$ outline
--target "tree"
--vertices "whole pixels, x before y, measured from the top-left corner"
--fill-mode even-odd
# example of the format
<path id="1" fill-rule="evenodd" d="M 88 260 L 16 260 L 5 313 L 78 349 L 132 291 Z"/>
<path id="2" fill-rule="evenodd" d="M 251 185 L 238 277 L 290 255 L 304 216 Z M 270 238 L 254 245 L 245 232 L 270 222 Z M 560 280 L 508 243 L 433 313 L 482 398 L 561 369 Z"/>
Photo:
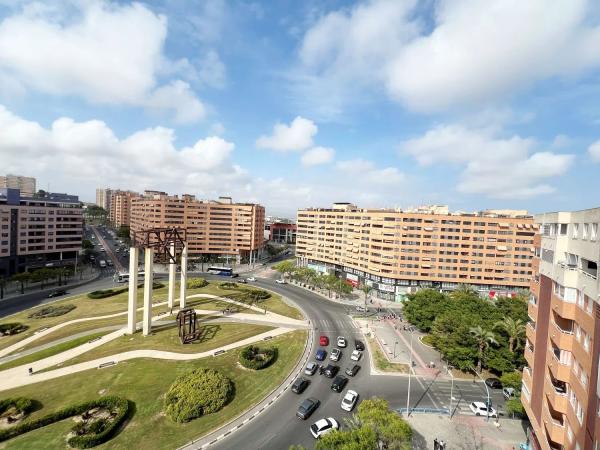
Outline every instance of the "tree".
<path id="1" fill-rule="evenodd" d="M 347 283 L 344 280 L 340 279 L 336 279 L 336 281 L 333 286 L 334 292 L 340 296 L 340 297 L 348 295 L 352 292 L 353 288 Z"/>
<path id="2" fill-rule="evenodd" d="M 467 296 L 479 296 L 479 295 L 475 289 L 470 285 L 462 283 L 451 293 L 452 298 L 461 298 Z"/>
<path id="3" fill-rule="evenodd" d="M 369 295 L 372 289 L 372 287 L 365 283 L 363 283 L 360 288 L 364 295 L 365 308 L 367 308 L 367 303 Z"/>
<path id="4" fill-rule="evenodd" d="M 501 383 L 505 387 L 509 387 L 515 389 L 516 392 L 520 392 L 522 384 L 522 376 L 521 372 L 517 371 L 509 372 L 503 374 L 500 378 Z"/>
<path id="5" fill-rule="evenodd" d="M 82 241 L 82 249 L 87 250 L 92 250 L 94 249 L 94 245 L 90 240 L 86 239 L 85 239 L 83 240 Z"/>
<path id="6" fill-rule="evenodd" d="M 293 273 L 296 269 L 296 265 L 294 261 L 292 260 L 286 260 L 274 265 L 273 268 L 274 269 L 280 273 L 281 273 L 283 278 L 287 275 L 289 275 Z"/>
<path id="7" fill-rule="evenodd" d="M 523 418 L 526 416 L 525 410 L 519 397 L 507 400 L 505 404 L 506 412 L 510 414 L 514 417 Z"/>
<path id="8" fill-rule="evenodd" d="M 509 347 L 509 351 L 514 354 L 514 350 L 519 348 L 524 338 L 525 334 L 525 323 L 519 319 L 514 319 L 511 317 L 506 317 L 501 321 L 496 322 L 494 327 L 501 330 L 505 331 L 508 337 Z"/>
<path id="9" fill-rule="evenodd" d="M 323 284 L 324 286 L 328 291 L 328 297 L 331 297 L 331 291 L 334 290 L 338 279 L 335 275 L 334 275 L 330 273 L 322 275 Z"/>
<path id="10" fill-rule="evenodd" d="M 44 283 L 49 279 L 53 277 L 53 270 L 48 268 L 41 268 L 31 273 L 31 279 L 30 281 L 36 282 L 40 282 L 40 290 L 44 290 Z"/>
<path id="11" fill-rule="evenodd" d="M 24 294 L 25 285 L 31 280 L 31 274 L 28 272 L 21 272 L 23 273 L 18 273 L 12 276 L 10 280 L 20 283 L 20 288 L 21 294 Z"/>
<path id="12" fill-rule="evenodd" d="M 470 328 L 470 332 L 473 336 L 477 344 L 478 352 L 477 372 L 481 374 L 484 354 L 488 347 L 492 344 L 498 344 L 495 336 L 493 332 L 488 330 L 483 329 L 481 325 Z"/>
<path id="13" fill-rule="evenodd" d="M 127 241 L 130 239 L 130 227 L 126 225 L 121 225 L 117 231 L 117 237 Z"/>

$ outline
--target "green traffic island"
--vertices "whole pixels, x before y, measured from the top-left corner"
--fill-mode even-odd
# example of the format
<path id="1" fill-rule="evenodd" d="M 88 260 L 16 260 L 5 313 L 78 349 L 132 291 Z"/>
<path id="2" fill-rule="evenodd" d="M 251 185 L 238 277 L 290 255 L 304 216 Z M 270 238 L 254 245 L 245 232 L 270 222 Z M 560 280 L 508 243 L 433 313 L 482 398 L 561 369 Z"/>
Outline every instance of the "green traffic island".
<path id="1" fill-rule="evenodd" d="M 8 323 L 0 324 L 0 337 L 7 336 L 15 335 L 23 332 L 27 330 L 29 326 L 17 322 L 15 323 Z"/>
<path id="2" fill-rule="evenodd" d="M 209 285 L 209 282 L 207 281 L 203 278 L 191 278 L 193 279 L 188 279 L 186 285 L 188 289 L 198 289 L 203 288 Z"/>
<path id="3" fill-rule="evenodd" d="M 99 299 L 106 298 L 121 294 L 128 292 L 128 287 L 121 288 L 113 288 L 101 290 L 93 291 L 87 294 L 87 297 L 91 299 Z M 153 290 L 163 288 L 165 285 L 159 282 L 153 282 Z M 138 284 L 138 288 L 144 288 L 144 283 Z"/>
<path id="4" fill-rule="evenodd" d="M 255 370 L 261 370 L 271 365 L 276 361 L 278 354 L 278 349 L 275 347 L 261 348 L 257 346 L 251 345 L 246 347 L 240 352 L 239 362 L 244 368 Z"/>
<path id="5" fill-rule="evenodd" d="M 107 396 L 99 399 L 66 407 L 42 417 L 0 429 L 0 443 L 38 429 L 72 417 L 76 423 L 72 427 L 67 437 L 67 444 L 73 448 L 91 448 L 106 442 L 116 435 L 133 410 L 130 402 L 126 399 L 114 396 Z M 8 418 L 14 421 L 21 420 L 34 409 L 35 401 L 27 398 L 18 398 L 0 401 L 0 419 Z"/>
<path id="6" fill-rule="evenodd" d="M 26 317 L 36 319 L 42 319 L 46 318 L 57 317 L 67 314 L 77 308 L 72 304 L 65 304 L 63 305 L 55 305 L 45 306 L 31 313 Z"/>

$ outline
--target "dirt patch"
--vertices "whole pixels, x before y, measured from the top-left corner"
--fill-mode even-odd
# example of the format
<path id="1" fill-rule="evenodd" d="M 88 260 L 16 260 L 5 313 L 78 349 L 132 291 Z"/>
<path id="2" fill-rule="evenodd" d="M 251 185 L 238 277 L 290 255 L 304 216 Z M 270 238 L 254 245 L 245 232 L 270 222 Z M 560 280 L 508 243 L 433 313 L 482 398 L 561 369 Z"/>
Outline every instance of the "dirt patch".
<path id="1" fill-rule="evenodd" d="M 11 408 L 4 413 L 0 419 L 0 429 L 4 429 L 12 427 L 18 424 L 25 418 L 26 414 L 17 411 L 16 408 Z"/>

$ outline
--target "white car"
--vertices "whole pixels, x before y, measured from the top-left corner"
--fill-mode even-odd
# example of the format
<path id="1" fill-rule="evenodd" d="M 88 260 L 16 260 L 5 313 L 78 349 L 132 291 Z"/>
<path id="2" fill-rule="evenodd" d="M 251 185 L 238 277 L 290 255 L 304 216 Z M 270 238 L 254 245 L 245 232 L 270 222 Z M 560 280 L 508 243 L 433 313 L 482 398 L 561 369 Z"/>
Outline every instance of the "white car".
<path id="1" fill-rule="evenodd" d="M 341 348 L 345 348 L 347 346 L 347 342 L 345 338 L 341 336 L 340 335 L 337 339 L 337 346 Z"/>
<path id="2" fill-rule="evenodd" d="M 274 281 L 278 284 L 287 284 L 285 280 L 283 279 L 277 279 Z"/>
<path id="3" fill-rule="evenodd" d="M 341 404 L 341 408 L 346 411 L 350 412 L 355 406 L 357 402 L 358 398 L 358 394 L 356 391 L 352 390 L 348 390 L 342 400 Z"/>
<path id="4" fill-rule="evenodd" d="M 330 354 L 330 360 L 333 361 L 339 361 L 340 358 L 342 354 L 341 350 L 340 350 L 337 348 L 333 348 Z"/>
<path id="5" fill-rule="evenodd" d="M 253 277 L 249 277 L 245 280 L 252 282 L 255 282 L 256 280 L 256 278 L 252 276 Z"/>
<path id="6" fill-rule="evenodd" d="M 318 421 L 311 425 L 310 428 L 311 433 L 315 439 L 317 439 L 322 436 L 330 432 L 339 428 L 337 421 L 333 418 L 325 418 Z"/>
<path id="7" fill-rule="evenodd" d="M 484 402 L 472 402 L 469 406 L 469 407 L 473 413 L 477 416 L 488 416 L 488 411 Z M 495 409 L 491 407 L 489 410 L 489 417 L 497 418 L 497 413 Z"/>
<path id="8" fill-rule="evenodd" d="M 358 350 L 354 350 L 351 355 L 351 360 L 355 361 L 359 361 L 360 360 L 362 356 L 362 352 Z"/>

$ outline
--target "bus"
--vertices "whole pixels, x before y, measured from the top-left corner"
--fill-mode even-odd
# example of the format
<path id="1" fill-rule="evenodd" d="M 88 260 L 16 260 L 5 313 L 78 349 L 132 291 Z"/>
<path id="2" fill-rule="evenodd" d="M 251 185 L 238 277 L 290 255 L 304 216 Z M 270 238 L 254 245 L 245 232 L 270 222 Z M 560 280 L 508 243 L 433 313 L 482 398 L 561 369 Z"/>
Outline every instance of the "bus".
<path id="1" fill-rule="evenodd" d="M 115 274 L 115 280 L 119 283 L 128 283 L 130 278 L 129 273 L 127 272 L 123 272 L 121 273 Z M 145 276 L 145 272 L 141 271 L 139 272 L 138 273 L 138 282 L 144 280 Z"/>
<path id="2" fill-rule="evenodd" d="M 208 267 L 207 271 L 208 273 L 217 275 L 233 277 L 233 269 L 228 267 Z"/>

